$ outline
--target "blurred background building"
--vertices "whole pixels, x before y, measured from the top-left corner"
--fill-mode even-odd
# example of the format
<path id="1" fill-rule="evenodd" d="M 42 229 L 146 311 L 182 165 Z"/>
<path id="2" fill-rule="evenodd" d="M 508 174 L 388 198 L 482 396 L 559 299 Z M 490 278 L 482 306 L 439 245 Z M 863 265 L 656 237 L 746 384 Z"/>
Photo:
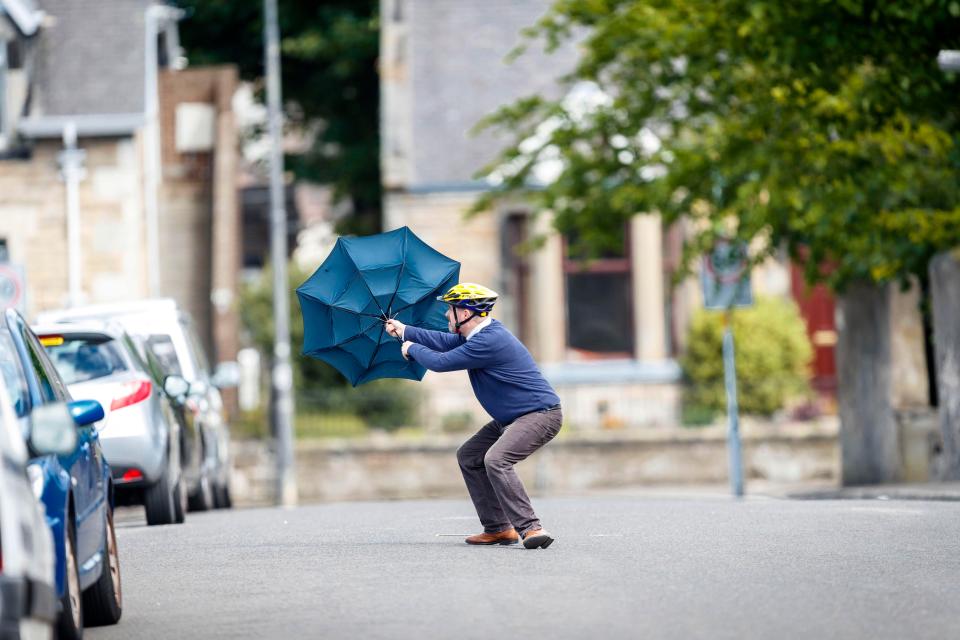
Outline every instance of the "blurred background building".
<path id="1" fill-rule="evenodd" d="M 2 0 L 0 8 L 0 241 L 6 260 L 20 269 L 27 294 L 20 305 L 28 315 L 69 304 L 110 302 L 170 295 L 193 314 L 210 351 L 219 361 L 236 359 L 238 324 L 233 304 L 237 291 L 241 245 L 238 191 L 238 136 L 231 104 L 239 82 L 235 67 L 187 68 L 179 46 L 178 22 L 184 13 L 167 5 L 141 0 L 104 0 L 93 2 Z"/>
<path id="2" fill-rule="evenodd" d="M 567 42 L 548 55 L 538 43 L 510 63 L 505 59 L 552 3 L 546 0 L 369 0 L 318 12 L 311 3 L 280 3 L 284 22 L 288 237 L 294 277 L 304 279 L 325 257 L 339 233 L 369 233 L 406 226 L 438 250 L 462 262 L 461 279 L 485 283 L 503 294 L 495 314 L 528 346 L 562 397 L 570 433 L 623 429 L 626 437 L 722 421 L 723 401 L 698 418 L 689 357 L 703 298 L 696 278 L 675 282 L 689 228 L 662 225 L 656 216 L 638 215 L 624 226 L 622 246 L 586 263 L 573 254 L 546 214 L 537 216 L 521 197 L 468 217 L 477 197 L 497 185 L 474 177 L 513 140 L 495 131 L 471 132 L 484 117 L 526 95 L 589 101 L 598 96 L 558 81 L 577 62 L 578 46 Z M 234 34 L 260 33 L 258 2 L 226 7 L 185 0 L 178 5 L 142 0 L 0 0 L 0 306 L 15 304 L 28 315 L 67 305 L 170 296 L 191 312 L 215 362 L 235 360 L 240 346 L 247 346 L 249 388 L 264 388 L 257 351 L 270 358 L 269 284 L 262 273 L 269 264 L 269 220 L 263 127 L 261 43 Z M 474 428 L 487 419 L 472 395 L 466 374 L 428 374 L 422 383 L 390 381 L 353 389 L 322 363 L 297 359 L 298 436 L 365 435 L 370 429 L 459 432 Z M 783 421 L 835 414 L 837 389 L 835 300 L 825 287 L 809 288 L 784 253 L 752 272 L 755 298 L 779 300 L 804 322 L 800 332 L 813 357 L 804 381 L 813 394 L 758 412 L 773 434 Z M 908 431 L 921 415 L 918 441 L 930 441 L 936 395 L 931 327 L 920 282 L 890 291 L 891 403 Z M 253 393 L 236 431 L 251 438 L 269 435 L 259 393 Z M 317 48 L 313 31 L 325 33 L 330 46 Z M 211 64 L 188 65 L 180 34 L 191 58 Z"/>
<path id="3" fill-rule="evenodd" d="M 675 359 L 682 353 L 691 315 L 703 304 L 695 278 L 674 288 L 673 280 L 680 264 L 684 230 L 678 227 L 664 230 L 657 217 L 639 215 L 624 229 L 622 249 L 585 265 L 568 254 L 566 240 L 551 231 L 547 217 L 533 218 L 522 200 L 469 218 L 466 213 L 489 184 L 474 179 L 474 174 L 494 158 L 508 140 L 489 132 L 470 133 L 477 123 L 501 106 L 527 95 L 559 96 L 559 77 L 574 66 L 578 51 L 570 43 L 549 54 L 535 46 L 509 64 L 504 58 L 521 42 L 521 30 L 535 23 L 549 7 L 547 0 L 491 1 L 381 0 L 381 115 L 385 229 L 408 225 L 427 242 L 463 262 L 462 280 L 486 283 L 504 295 L 497 314 L 531 349 L 551 381 L 560 390 L 570 423 L 585 426 L 672 425 L 680 420 L 681 371 Z M 833 302 L 823 287 L 808 293 L 798 270 L 783 260 L 770 262 L 753 274 L 755 294 L 798 299 L 816 349 L 812 380 L 830 406 L 835 389 Z M 443 416 L 462 410 L 471 394 L 466 376 L 427 376 L 431 416 Z M 542 249 L 524 253 L 523 244 L 541 233 L 548 237 Z M 470 402 L 475 421 L 482 419 L 478 405 Z"/>

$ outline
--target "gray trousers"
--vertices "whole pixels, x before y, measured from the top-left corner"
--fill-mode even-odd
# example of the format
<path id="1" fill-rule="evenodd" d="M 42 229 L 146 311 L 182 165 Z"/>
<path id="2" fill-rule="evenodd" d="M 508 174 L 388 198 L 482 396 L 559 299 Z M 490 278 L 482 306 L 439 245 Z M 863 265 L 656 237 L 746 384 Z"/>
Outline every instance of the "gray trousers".
<path id="1" fill-rule="evenodd" d="M 551 411 L 535 412 L 521 416 L 505 427 L 496 421 L 489 422 L 458 449 L 457 457 L 467 488 L 485 532 L 493 533 L 515 528 L 522 537 L 529 530 L 541 528 L 540 522 L 534 512 L 527 494 L 513 467 L 536 451 L 556 436 L 562 426 L 562 414 L 559 408 Z"/>

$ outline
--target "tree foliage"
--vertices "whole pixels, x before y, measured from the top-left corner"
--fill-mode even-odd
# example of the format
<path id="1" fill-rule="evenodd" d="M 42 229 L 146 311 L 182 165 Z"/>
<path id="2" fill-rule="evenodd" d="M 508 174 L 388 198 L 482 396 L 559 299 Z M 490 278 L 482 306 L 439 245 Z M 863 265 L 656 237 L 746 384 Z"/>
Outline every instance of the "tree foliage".
<path id="1" fill-rule="evenodd" d="M 289 166 L 299 177 L 334 186 L 336 198 L 349 198 L 355 215 L 348 220 L 343 232 L 371 233 L 379 230 L 381 199 L 379 164 L 379 78 L 376 67 L 379 48 L 378 0 L 279 0 L 279 25 L 281 36 L 282 89 L 288 126 L 316 134 L 312 147 L 304 154 L 289 158 Z M 181 39 L 192 64 L 237 64 L 244 79 L 259 82 L 264 75 L 262 0 L 178 0 L 190 14 L 181 24 Z"/>
<path id="2" fill-rule="evenodd" d="M 480 125 L 512 131 L 517 140 L 482 174 L 501 187 L 478 201 L 478 211 L 496 199 L 522 190 L 539 208 L 553 211 L 557 228 L 575 238 L 579 250 L 595 255 L 620 243 L 624 220 L 640 212 L 660 212 L 667 223 L 691 219 L 688 258 L 703 252 L 721 233 L 749 241 L 760 261 L 784 245 L 805 266 L 807 278 L 840 287 L 852 280 L 890 281 L 925 272 L 931 254 L 960 242 L 960 80 L 937 67 L 938 50 L 960 47 L 960 3 L 955 0 L 799 0 L 795 2 L 752 0 L 558 0 L 526 36 L 545 41 L 548 50 L 577 41 L 581 56 L 575 69 L 562 79 L 571 92 L 556 101 L 533 95 L 501 108 Z M 555 174 L 542 180 L 545 166 Z"/>

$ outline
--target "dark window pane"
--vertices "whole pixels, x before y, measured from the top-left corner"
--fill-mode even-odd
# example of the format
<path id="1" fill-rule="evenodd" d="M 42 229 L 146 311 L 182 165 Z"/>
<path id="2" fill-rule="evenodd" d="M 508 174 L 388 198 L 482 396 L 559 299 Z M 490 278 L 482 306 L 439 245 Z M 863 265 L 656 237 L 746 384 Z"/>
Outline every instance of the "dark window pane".
<path id="1" fill-rule="evenodd" d="M 633 343 L 632 314 L 630 304 L 630 273 L 567 273 L 568 336 L 570 348 L 603 353 L 633 353 Z"/>
<path id="2" fill-rule="evenodd" d="M 591 244 L 600 251 L 592 252 L 578 250 L 581 234 L 576 231 L 566 233 L 567 249 L 567 258 L 573 260 L 620 259 L 628 257 L 628 246 L 626 228 L 624 228 L 623 233 L 618 235 L 611 234 L 600 237 L 591 238 Z"/>
<path id="3" fill-rule="evenodd" d="M 39 355 L 43 348 L 38 345 L 34 345 L 26 331 L 27 330 L 23 330 L 22 337 L 27 346 L 28 355 L 31 359 L 32 365 L 37 377 L 44 403 L 55 402 L 57 398 L 53 382 L 45 367 L 40 355 Z"/>
<path id="4" fill-rule="evenodd" d="M 147 337 L 146 342 L 147 348 L 157 357 L 164 369 L 168 374 L 183 375 L 174 344 L 170 336 L 162 334 L 155 334 Z"/>

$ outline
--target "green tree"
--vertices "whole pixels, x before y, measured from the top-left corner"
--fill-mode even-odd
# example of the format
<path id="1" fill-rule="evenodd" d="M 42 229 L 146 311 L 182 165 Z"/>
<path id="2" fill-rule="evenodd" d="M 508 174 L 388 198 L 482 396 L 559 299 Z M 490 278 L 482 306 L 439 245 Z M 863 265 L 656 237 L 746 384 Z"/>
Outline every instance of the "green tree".
<path id="1" fill-rule="evenodd" d="M 556 101 L 533 95 L 501 108 L 480 125 L 511 131 L 517 140 L 482 174 L 502 187 L 478 200 L 476 211 L 487 209 L 493 200 L 521 192 L 538 208 L 554 211 L 556 228 L 570 236 L 581 255 L 596 255 L 619 244 L 624 221 L 641 212 L 658 212 L 668 225 L 682 218 L 692 221 L 685 249 L 687 267 L 722 235 L 747 241 L 757 262 L 785 247 L 811 281 L 824 281 L 840 293 L 841 331 L 837 350 L 844 483 L 867 483 L 896 479 L 899 468 L 898 434 L 890 401 L 891 372 L 888 281 L 925 280 L 931 257 L 960 243 L 960 80 L 937 67 L 938 50 L 960 48 L 960 2 L 956 0 L 796 0 L 558 0 L 527 35 L 553 48 L 575 41 L 582 57 L 562 82 L 572 91 Z"/>
<path id="2" fill-rule="evenodd" d="M 378 0 L 324 0 L 320 3 L 302 0 L 279 0 L 279 25 L 281 34 L 283 95 L 288 126 L 317 134 L 308 153 L 287 159 L 290 167 L 298 177 L 333 186 L 337 199 L 349 198 L 354 213 L 340 225 L 343 233 L 372 233 L 380 230 L 381 188 L 379 169 L 379 78 L 376 67 L 379 49 Z M 181 24 L 181 38 L 192 64 L 238 64 L 242 78 L 261 83 L 264 74 L 262 0 L 179 0 L 179 5 L 187 9 L 190 15 Z"/>
<path id="3" fill-rule="evenodd" d="M 837 287 L 859 280 L 882 282 L 925 273 L 931 255 L 960 242 L 960 150 L 960 82 L 937 69 L 937 50 L 960 47 L 960 3 L 954 0 L 876 2 L 868 0 L 778 2 L 753 0 L 558 0 L 527 36 L 545 40 L 549 49 L 580 37 L 580 62 L 562 81 L 575 91 L 556 101 L 534 95 L 502 108 L 482 124 L 514 132 L 517 142 L 482 173 L 503 185 L 480 200 L 478 211 L 497 198 L 521 190 L 536 204 L 555 213 L 557 228 L 577 239 L 578 248 L 590 256 L 617 245 L 624 220 L 640 212 L 660 212 L 667 224 L 684 217 L 697 221 L 687 257 L 701 253 L 721 232 L 752 242 L 758 261 L 784 246 L 805 265 L 807 278 Z M 534 191 L 527 191 L 546 161 L 560 168 L 559 175 Z"/>

